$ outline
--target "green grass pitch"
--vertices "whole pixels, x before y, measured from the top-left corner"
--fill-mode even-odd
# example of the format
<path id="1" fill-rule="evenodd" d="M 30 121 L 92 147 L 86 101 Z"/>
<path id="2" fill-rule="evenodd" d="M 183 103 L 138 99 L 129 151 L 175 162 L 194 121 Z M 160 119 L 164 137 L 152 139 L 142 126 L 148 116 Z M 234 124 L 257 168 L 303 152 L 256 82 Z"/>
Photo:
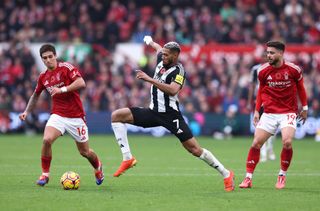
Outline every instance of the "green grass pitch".
<path id="1" fill-rule="evenodd" d="M 137 165 L 119 178 L 111 177 L 123 158 L 113 136 L 91 136 L 90 145 L 100 157 L 104 165 L 105 181 L 100 187 L 96 185 L 92 169 L 87 160 L 80 156 L 72 139 L 68 136 L 61 137 L 53 144 L 53 157 L 49 184 L 44 187 L 36 186 L 35 182 L 41 172 L 40 163 L 41 136 L 7 135 L 0 135 L 0 210 L 124 210 L 128 211 L 161 210 L 190 210 L 194 211 L 209 210 L 320 210 L 320 143 L 316 143 L 313 139 L 295 140 L 293 161 L 288 172 L 287 185 L 284 190 L 276 190 L 274 187 L 279 169 L 279 156 L 281 148 L 280 140 L 276 139 L 275 148 L 277 160 L 258 164 L 253 180 L 253 188 L 246 190 L 239 189 L 238 185 L 244 177 L 246 156 L 252 141 L 252 137 L 236 138 L 226 141 L 218 141 L 208 137 L 198 137 L 200 144 L 214 153 L 226 167 L 234 170 L 236 177 L 236 190 L 231 193 L 224 192 L 222 177 L 202 161 L 192 156 L 184 150 L 177 139 L 173 136 L 158 138 L 147 136 L 137 136 L 129 135 L 130 146 L 134 155 L 138 161 Z M 81 180 L 79 191 L 64 191 L 59 183 L 60 178 L 63 173 L 70 170 L 79 173 Z"/>

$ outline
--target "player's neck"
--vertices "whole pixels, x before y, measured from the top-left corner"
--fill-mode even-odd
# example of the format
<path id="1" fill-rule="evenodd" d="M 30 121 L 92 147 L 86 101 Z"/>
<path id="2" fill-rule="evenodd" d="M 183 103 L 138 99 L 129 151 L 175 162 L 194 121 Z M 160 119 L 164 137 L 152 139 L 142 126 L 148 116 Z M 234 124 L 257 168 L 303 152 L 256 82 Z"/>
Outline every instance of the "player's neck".
<path id="1" fill-rule="evenodd" d="M 163 65 L 165 68 L 167 70 L 176 65 L 177 63 L 178 62 L 173 62 L 167 65 Z"/>
<path id="2" fill-rule="evenodd" d="M 58 64 L 57 62 L 53 67 L 48 67 L 46 68 L 50 71 L 53 71 L 57 68 Z"/>
<path id="3" fill-rule="evenodd" d="M 284 62 L 283 58 L 282 60 L 279 60 L 276 64 L 272 65 L 274 68 L 278 68 L 282 66 Z"/>

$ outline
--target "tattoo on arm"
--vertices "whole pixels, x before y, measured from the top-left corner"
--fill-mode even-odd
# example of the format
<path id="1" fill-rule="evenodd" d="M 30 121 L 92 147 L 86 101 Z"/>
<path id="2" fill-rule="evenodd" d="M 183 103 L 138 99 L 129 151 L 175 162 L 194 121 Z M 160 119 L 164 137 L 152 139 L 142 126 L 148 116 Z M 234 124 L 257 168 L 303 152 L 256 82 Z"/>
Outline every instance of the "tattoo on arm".
<path id="1" fill-rule="evenodd" d="M 38 100 L 39 97 L 40 96 L 35 93 L 33 93 L 28 102 L 26 109 L 27 112 L 31 112 L 34 108 Z"/>

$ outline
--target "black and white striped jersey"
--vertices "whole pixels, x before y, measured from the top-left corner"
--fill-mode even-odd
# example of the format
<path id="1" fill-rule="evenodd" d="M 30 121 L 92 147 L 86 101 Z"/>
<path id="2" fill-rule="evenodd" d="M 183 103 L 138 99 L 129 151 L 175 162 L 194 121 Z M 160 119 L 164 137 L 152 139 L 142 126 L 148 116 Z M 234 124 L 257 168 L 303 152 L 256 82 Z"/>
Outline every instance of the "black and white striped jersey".
<path id="1" fill-rule="evenodd" d="M 259 88 L 258 72 L 258 70 L 261 66 L 261 64 L 258 64 L 254 65 L 251 69 L 251 77 L 250 81 L 251 83 L 255 83 L 256 84 L 254 92 L 254 96 L 256 96 L 258 88 Z"/>
<path id="2" fill-rule="evenodd" d="M 158 56 L 158 63 L 155 69 L 155 72 L 153 78 L 163 83 L 169 84 L 173 81 L 181 85 L 181 87 L 183 86 L 185 79 L 185 73 L 184 68 L 181 63 L 177 63 L 177 64 L 167 69 L 163 66 L 163 63 L 161 59 L 161 53 L 159 53 Z M 157 112 L 166 112 L 172 110 L 179 111 L 179 107 L 178 94 L 174 95 L 176 96 L 171 96 L 165 93 L 156 87 L 157 86 L 152 85 L 150 90 L 151 94 L 151 100 L 149 108 Z"/>

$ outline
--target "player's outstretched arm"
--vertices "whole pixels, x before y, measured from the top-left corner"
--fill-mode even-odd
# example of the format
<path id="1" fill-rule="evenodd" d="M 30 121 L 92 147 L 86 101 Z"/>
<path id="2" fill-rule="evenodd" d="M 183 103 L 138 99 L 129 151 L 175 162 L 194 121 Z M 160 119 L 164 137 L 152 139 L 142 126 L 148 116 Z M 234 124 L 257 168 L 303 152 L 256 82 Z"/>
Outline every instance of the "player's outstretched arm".
<path id="1" fill-rule="evenodd" d="M 147 44 L 145 45 L 149 45 L 157 51 L 158 54 L 162 49 L 162 48 L 158 43 L 154 42 L 151 36 L 144 36 L 144 37 L 143 41 Z"/>
<path id="2" fill-rule="evenodd" d="M 51 96 L 54 96 L 55 94 L 59 94 L 67 92 L 69 92 L 73 91 L 78 90 L 85 87 L 86 85 L 84 79 L 82 77 L 78 77 L 75 81 L 73 81 L 70 85 L 66 86 L 60 88 L 56 87 L 52 89 Z"/>
<path id="3" fill-rule="evenodd" d="M 29 113 L 33 110 L 39 98 L 39 95 L 34 92 L 30 98 L 28 102 L 27 106 L 24 112 L 20 114 L 19 113 L 19 118 L 24 121 Z"/>

